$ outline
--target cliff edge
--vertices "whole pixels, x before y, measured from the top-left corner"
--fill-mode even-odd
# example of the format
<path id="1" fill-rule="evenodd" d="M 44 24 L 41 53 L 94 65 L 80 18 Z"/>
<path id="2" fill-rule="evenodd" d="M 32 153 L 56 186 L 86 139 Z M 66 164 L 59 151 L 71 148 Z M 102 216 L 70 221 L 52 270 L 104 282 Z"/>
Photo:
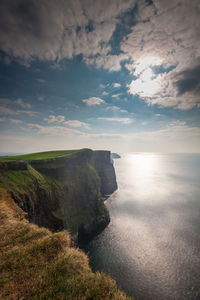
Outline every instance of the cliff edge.
<path id="1" fill-rule="evenodd" d="M 0 187 L 5 188 L 10 194 L 14 200 L 23 211 L 27 213 L 27 217 L 30 222 L 50 229 L 56 231 L 67 229 L 76 240 L 81 243 L 89 239 L 104 229 L 110 220 L 108 212 L 103 202 L 102 197 L 113 193 L 117 188 L 115 173 L 109 151 L 93 151 L 89 149 L 81 149 L 83 150 L 46 152 L 40 153 L 13 157 L 1 158 L 0 163 Z"/>
<path id="2" fill-rule="evenodd" d="M 92 273 L 88 263 L 88 257 L 82 251 L 70 247 L 70 237 L 68 233 L 64 231 L 57 233 L 51 233 L 48 229 L 40 228 L 36 225 L 30 223 L 24 218 L 25 213 L 16 204 L 6 190 L 0 188 L 0 285 L 0 299 L 8 300 L 12 299 L 37 300 L 35 299 L 46 300 L 44 299 L 55 300 L 74 299 L 87 300 L 91 299 L 98 300 L 117 300 L 132 300 L 117 288 L 115 282 L 107 275 L 103 273 Z"/>

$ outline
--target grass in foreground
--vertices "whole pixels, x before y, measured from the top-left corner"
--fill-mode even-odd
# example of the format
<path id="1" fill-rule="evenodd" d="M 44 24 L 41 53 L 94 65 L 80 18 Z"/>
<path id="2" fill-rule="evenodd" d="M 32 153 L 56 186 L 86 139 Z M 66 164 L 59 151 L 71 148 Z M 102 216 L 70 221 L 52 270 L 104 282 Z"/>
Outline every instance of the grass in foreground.
<path id="1" fill-rule="evenodd" d="M 29 223 L 25 218 L 25 214 L 14 202 L 5 189 L 0 189 L 0 291 L 0 299 L 53 299 L 66 300 L 75 299 L 85 300 L 88 299 L 99 299 L 128 300 L 129 298 L 117 288 L 116 284 L 110 277 L 103 273 L 92 273 L 88 263 L 88 257 L 81 251 L 70 247 L 70 238 L 68 232 L 52 233 L 48 230 Z"/>
<path id="2" fill-rule="evenodd" d="M 0 161 L 5 161 L 22 160 L 31 160 L 44 159 L 55 158 L 61 156 L 69 156 L 79 152 L 83 150 L 59 150 L 57 151 L 51 151 L 34 153 L 22 155 L 10 156 L 4 156 L 0 157 Z"/>

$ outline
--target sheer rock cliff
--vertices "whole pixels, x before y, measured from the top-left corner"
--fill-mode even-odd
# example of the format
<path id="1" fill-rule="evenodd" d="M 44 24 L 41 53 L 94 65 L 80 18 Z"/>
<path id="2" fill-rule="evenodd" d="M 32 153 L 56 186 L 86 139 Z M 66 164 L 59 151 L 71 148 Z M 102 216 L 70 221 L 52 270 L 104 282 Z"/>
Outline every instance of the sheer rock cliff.
<path id="1" fill-rule="evenodd" d="M 65 155 L 53 158 L 21 161 L 4 161 L 0 162 L 0 186 L 6 189 L 10 194 L 19 207 L 27 213 L 27 217 L 30 222 L 50 229 L 54 231 L 65 229 L 69 231 L 76 241 L 80 243 L 86 241 L 104 229 L 110 220 L 109 213 L 104 204 L 102 197 L 113 193 L 117 188 L 115 172 L 109 151 L 93 151 L 89 149 L 83 149 L 70 156 Z"/>

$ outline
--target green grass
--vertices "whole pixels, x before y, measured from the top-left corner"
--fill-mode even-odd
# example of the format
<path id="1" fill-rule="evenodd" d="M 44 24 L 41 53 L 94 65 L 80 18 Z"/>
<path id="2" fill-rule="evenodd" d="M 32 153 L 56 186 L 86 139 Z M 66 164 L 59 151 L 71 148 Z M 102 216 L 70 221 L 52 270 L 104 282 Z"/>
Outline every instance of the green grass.
<path id="1" fill-rule="evenodd" d="M 5 171 L 0 177 L 0 187 L 5 188 L 12 193 L 17 196 L 17 195 L 21 195 L 29 193 L 30 193 L 36 197 L 37 186 L 44 190 L 48 192 L 52 189 L 50 188 L 60 187 L 61 185 L 59 181 L 50 177 L 44 176 L 29 165 L 27 170 L 13 170 Z"/>
<path id="2" fill-rule="evenodd" d="M 82 151 L 83 151 L 83 149 L 81 150 L 65 150 L 51 151 L 34 153 L 22 155 L 12 156 L 4 156 L 0 157 L 0 161 L 5 161 L 22 160 L 30 160 L 47 159 L 54 158 L 62 156 L 71 156 Z"/>
<path id="3" fill-rule="evenodd" d="M 80 300 L 131 300 L 123 292 L 118 289 L 116 283 L 107 275 L 103 273 L 93 273 L 90 268 L 87 255 L 77 249 L 70 247 L 70 237 L 67 231 L 56 233 L 52 233 L 48 230 L 27 222 L 24 217 L 24 213 L 14 202 L 5 189 L 0 189 L 0 286 L 0 299 L 9 300 L 13 299 L 34 300 L 67 300 L 71 300 L 75 299 Z"/>

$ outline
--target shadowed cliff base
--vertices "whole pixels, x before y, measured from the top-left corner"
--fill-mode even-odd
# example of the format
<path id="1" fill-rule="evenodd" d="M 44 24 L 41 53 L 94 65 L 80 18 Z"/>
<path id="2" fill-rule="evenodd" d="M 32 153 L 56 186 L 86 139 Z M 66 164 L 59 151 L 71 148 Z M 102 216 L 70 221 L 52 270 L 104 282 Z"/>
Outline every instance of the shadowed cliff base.
<path id="1" fill-rule="evenodd" d="M 103 273 L 92 273 L 88 263 L 88 258 L 82 251 L 70 247 L 70 237 L 67 231 L 52 233 L 47 229 L 38 227 L 37 225 L 31 224 L 24 218 L 25 214 L 15 203 L 5 189 L 0 189 L 0 271 L 0 299 L 30 299 L 52 299 L 56 300 L 69 299 L 69 300 L 76 299 L 84 300 L 95 299 L 100 300 L 104 299 L 123 300 L 131 299 L 117 288 L 116 284 L 110 277 Z"/>

